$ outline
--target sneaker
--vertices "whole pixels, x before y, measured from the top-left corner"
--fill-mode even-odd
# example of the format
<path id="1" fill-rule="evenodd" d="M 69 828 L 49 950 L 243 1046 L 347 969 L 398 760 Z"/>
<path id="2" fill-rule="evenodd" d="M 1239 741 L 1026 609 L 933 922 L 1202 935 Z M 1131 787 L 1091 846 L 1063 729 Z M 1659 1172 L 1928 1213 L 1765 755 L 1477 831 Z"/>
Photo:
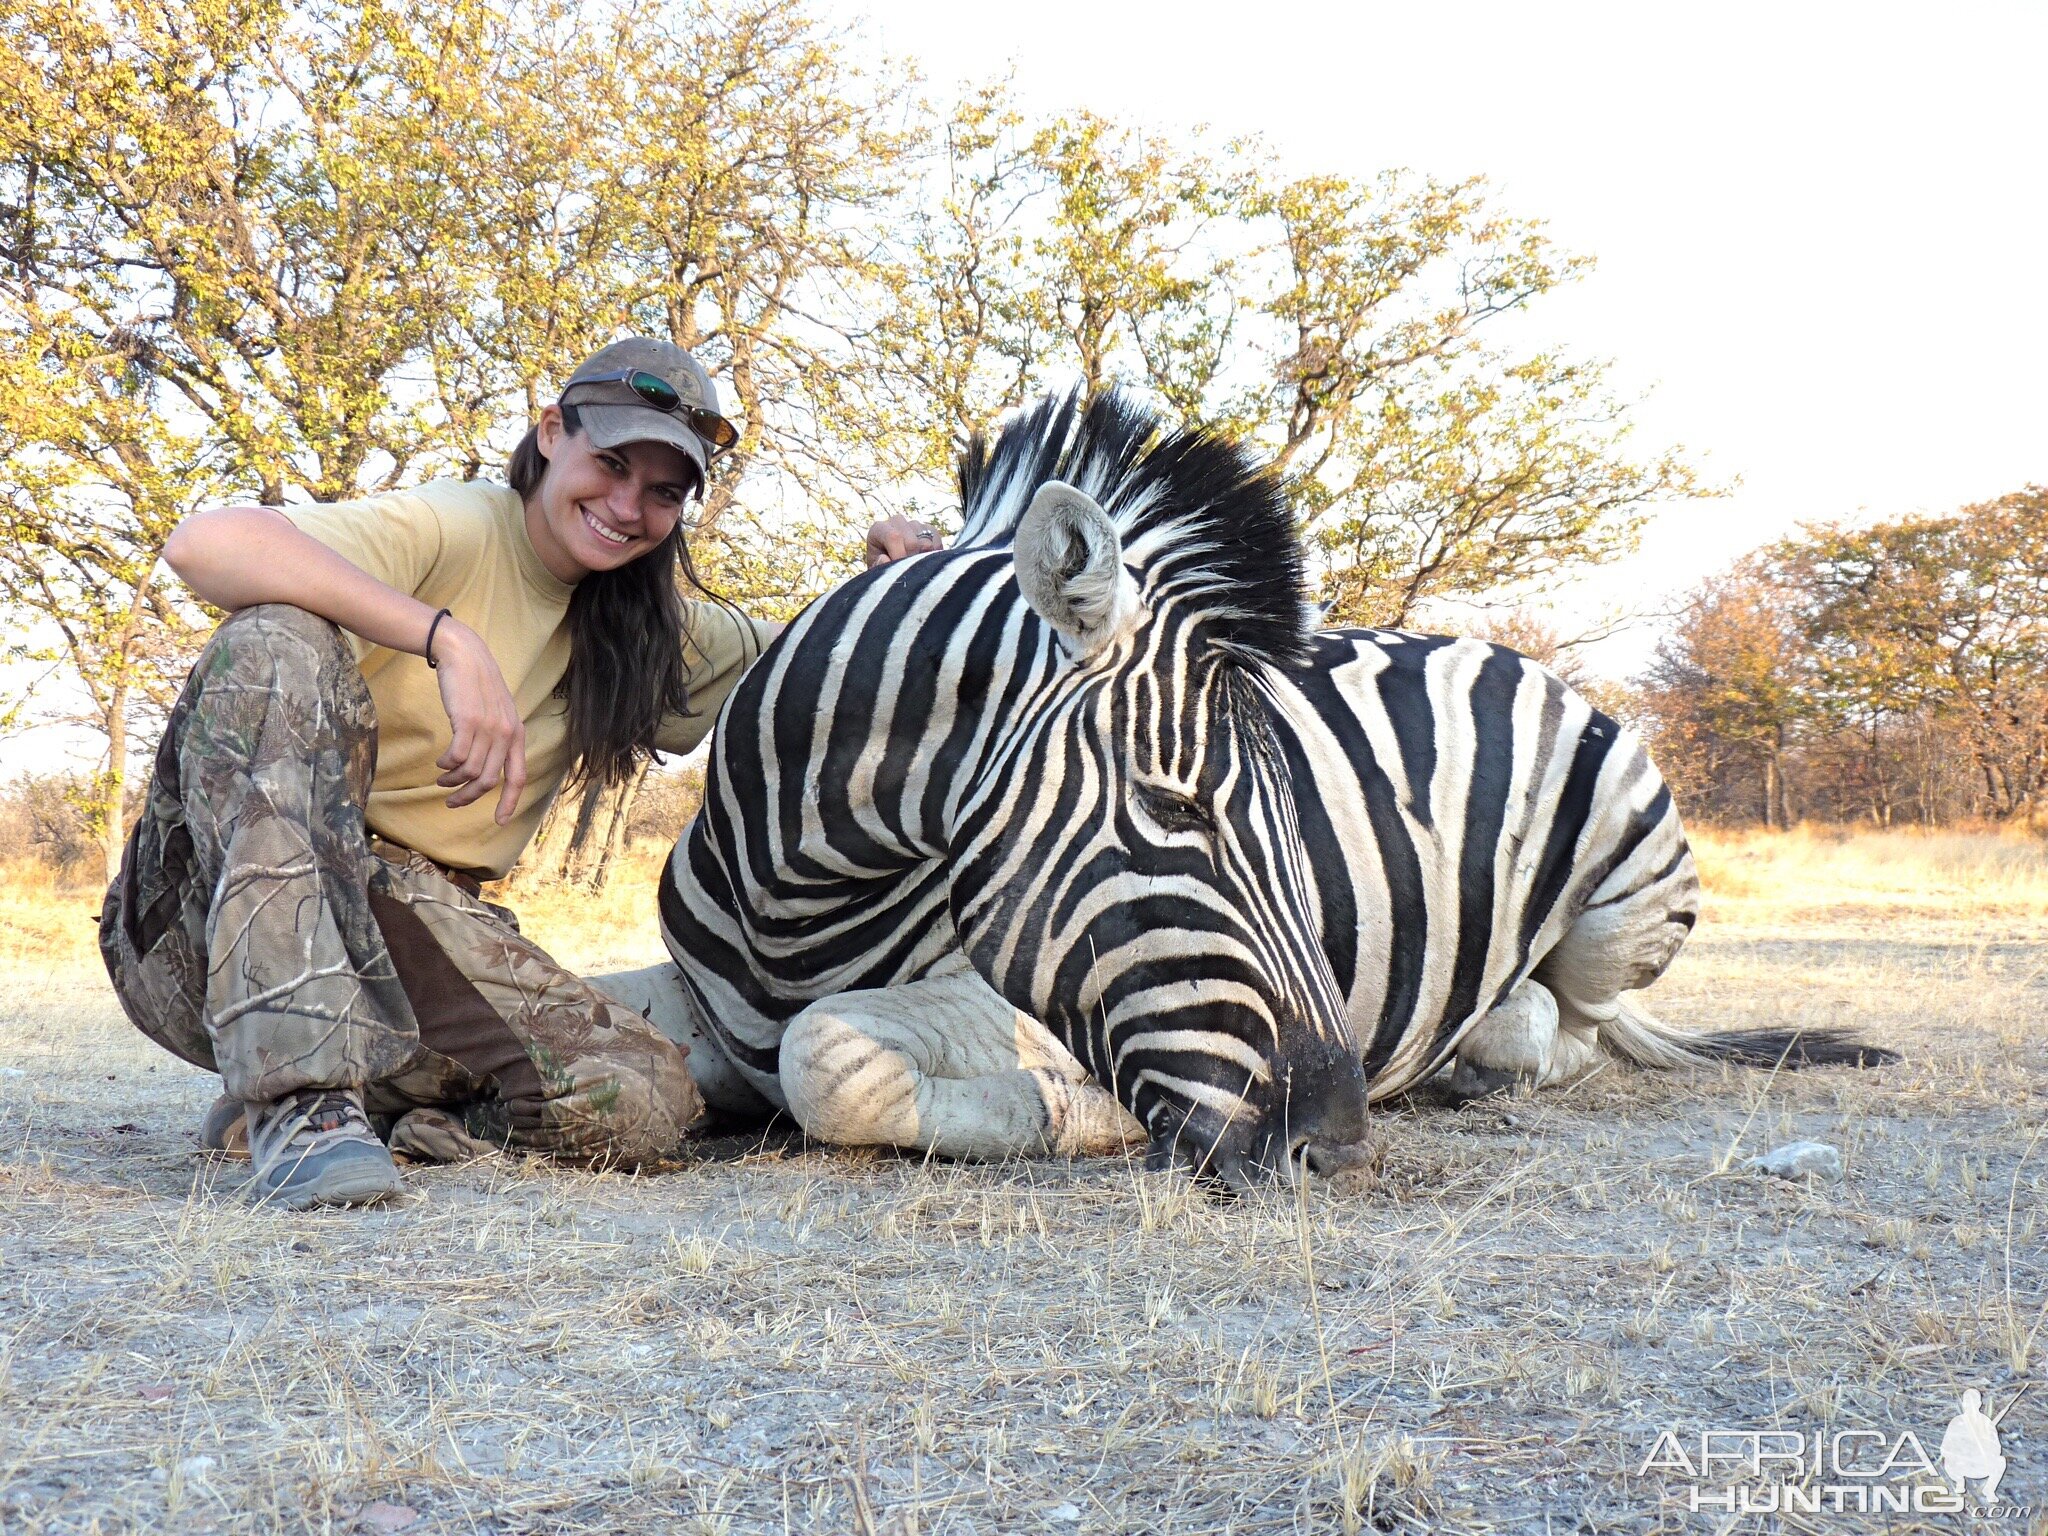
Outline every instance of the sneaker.
<path id="1" fill-rule="evenodd" d="M 248 1138 L 254 1171 L 250 1186 L 253 1199 L 296 1210 L 318 1205 L 369 1204 L 400 1192 L 403 1186 L 389 1152 L 377 1138 L 365 1112 L 360 1091 L 309 1087 L 266 1104 L 248 1106 Z"/>
<path id="2" fill-rule="evenodd" d="M 216 1100 L 203 1119 L 199 1134 L 200 1148 L 232 1158 L 246 1159 L 249 1155 L 247 1135 L 246 1106 L 240 1099 L 224 1093 Z"/>

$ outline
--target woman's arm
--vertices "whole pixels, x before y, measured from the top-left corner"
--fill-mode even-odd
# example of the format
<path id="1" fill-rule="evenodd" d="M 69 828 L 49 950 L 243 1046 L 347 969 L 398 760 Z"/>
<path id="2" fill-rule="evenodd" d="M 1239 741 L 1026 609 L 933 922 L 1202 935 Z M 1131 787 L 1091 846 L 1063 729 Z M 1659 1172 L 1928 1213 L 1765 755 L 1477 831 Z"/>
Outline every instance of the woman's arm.
<path id="1" fill-rule="evenodd" d="M 179 523 L 164 547 L 164 560 L 202 600 L 229 611 L 265 603 L 286 603 L 321 616 L 377 646 L 423 656 L 436 609 L 374 578 L 269 507 L 232 506 L 195 513 Z M 450 615 L 434 630 L 433 653 L 443 706 L 451 723 L 451 742 L 437 763 L 444 771 L 436 783 L 454 790 L 446 803 L 453 809 L 470 803 L 503 785 L 494 820 L 509 822 L 526 781 L 523 722 L 494 658 L 478 634 Z"/>
<path id="2" fill-rule="evenodd" d="M 287 603 L 324 617 L 377 646 L 422 656 L 435 611 L 417 598 L 384 584 L 294 525 L 281 511 L 260 506 L 230 506 L 199 512 L 182 520 L 164 547 L 164 560 L 202 600 L 230 611 L 265 603 Z M 441 640 L 453 622 L 445 619 L 436 635 L 437 661 Z"/>

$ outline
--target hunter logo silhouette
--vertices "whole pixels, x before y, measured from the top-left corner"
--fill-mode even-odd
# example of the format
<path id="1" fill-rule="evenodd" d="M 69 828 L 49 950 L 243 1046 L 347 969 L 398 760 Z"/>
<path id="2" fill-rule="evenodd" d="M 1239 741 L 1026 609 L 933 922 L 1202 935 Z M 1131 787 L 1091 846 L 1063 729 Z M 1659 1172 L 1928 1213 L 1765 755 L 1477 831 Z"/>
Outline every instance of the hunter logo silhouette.
<path id="1" fill-rule="evenodd" d="M 1981 1481 L 1981 1497 L 1987 1505 L 1995 1501 L 1997 1487 L 2008 1463 L 2001 1453 L 1996 1421 L 1982 1411 L 1980 1393 L 1968 1388 L 1961 1399 L 1962 1412 L 1949 1423 L 1941 1443 L 1942 1469 L 1960 1494 L 1968 1481 Z"/>

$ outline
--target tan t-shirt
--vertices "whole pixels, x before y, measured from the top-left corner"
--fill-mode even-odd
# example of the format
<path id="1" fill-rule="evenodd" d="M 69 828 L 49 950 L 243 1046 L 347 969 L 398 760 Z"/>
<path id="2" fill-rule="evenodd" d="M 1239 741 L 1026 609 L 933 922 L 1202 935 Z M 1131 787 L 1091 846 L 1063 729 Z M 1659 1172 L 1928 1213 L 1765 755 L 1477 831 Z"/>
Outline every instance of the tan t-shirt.
<path id="1" fill-rule="evenodd" d="M 410 490 L 336 503 L 282 508 L 295 525 L 375 578 L 436 608 L 447 608 L 486 641 L 525 723 L 526 786 L 509 825 L 495 823 L 496 792 L 457 810 L 445 806 L 450 791 L 435 783 L 451 734 L 434 673 L 422 658 L 349 637 L 376 708 L 379 751 L 365 818 L 372 832 L 485 880 L 504 876 L 525 848 L 568 771 L 565 702 L 556 693 L 568 665 L 570 642 L 565 620 L 573 588 L 549 574 L 529 542 L 520 498 L 507 486 L 489 482 L 435 481 Z M 713 602 L 685 603 L 690 713 L 665 719 L 656 740 L 663 751 L 687 752 L 706 735 L 723 700 L 775 631 L 773 626 L 739 618 Z"/>

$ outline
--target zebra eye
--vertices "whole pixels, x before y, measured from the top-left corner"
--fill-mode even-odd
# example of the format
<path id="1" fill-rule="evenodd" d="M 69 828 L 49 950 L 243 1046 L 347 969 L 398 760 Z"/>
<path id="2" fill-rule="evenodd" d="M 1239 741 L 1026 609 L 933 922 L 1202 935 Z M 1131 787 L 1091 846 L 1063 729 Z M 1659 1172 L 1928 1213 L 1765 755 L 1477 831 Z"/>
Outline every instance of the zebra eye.
<path id="1" fill-rule="evenodd" d="M 1154 786 L 1139 784 L 1136 790 L 1136 797 L 1150 818 L 1165 832 L 1214 832 L 1214 821 L 1208 810 L 1197 802 L 1178 793 Z"/>

